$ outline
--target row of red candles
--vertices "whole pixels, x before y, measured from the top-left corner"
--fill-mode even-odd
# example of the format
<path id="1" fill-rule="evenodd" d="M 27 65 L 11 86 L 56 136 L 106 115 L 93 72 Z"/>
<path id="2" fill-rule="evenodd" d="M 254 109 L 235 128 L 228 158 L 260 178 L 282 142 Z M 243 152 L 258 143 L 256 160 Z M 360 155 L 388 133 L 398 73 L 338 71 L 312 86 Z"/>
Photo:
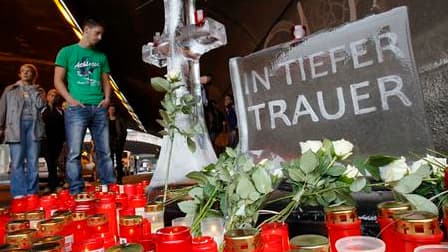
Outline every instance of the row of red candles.
<path id="1" fill-rule="evenodd" d="M 64 242 L 69 243 L 64 245 L 69 250 L 71 246 L 73 251 L 95 251 L 99 248 L 106 248 L 124 242 L 133 242 L 142 244 L 146 251 L 150 251 L 158 244 L 158 251 L 174 251 L 172 247 L 168 250 L 162 250 L 166 242 L 170 246 L 188 244 L 196 251 L 214 251 L 217 246 L 211 237 L 198 237 L 187 239 L 185 244 L 177 242 L 172 243 L 173 240 L 185 239 L 185 230 L 180 227 L 168 227 L 158 230 L 157 234 L 151 234 L 150 222 L 142 217 L 138 225 L 117 225 L 117 214 L 123 218 L 139 217 L 147 202 L 144 192 L 145 183 L 123 185 L 123 189 L 115 185 L 110 185 L 107 192 L 101 192 L 101 187 L 86 187 L 86 192 L 73 197 L 66 189 L 59 193 L 40 197 L 34 195 L 12 200 L 9 211 L 0 212 L 0 244 L 5 242 L 7 226 L 11 221 L 13 216 L 21 216 L 30 211 L 42 210 L 45 214 L 45 220 L 50 220 L 54 214 L 61 215 L 71 213 L 76 214 L 83 213 L 88 216 L 99 216 L 104 215 L 106 222 L 89 226 L 86 219 L 72 221 L 69 225 L 65 225 L 60 233 L 37 232 L 37 236 L 56 235 L 65 236 Z M 265 251 L 286 251 L 285 247 L 289 247 L 287 224 L 276 226 L 270 225 L 264 225 L 262 236 L 265 244 Z M 29 224 L 22 226 L 16 226 L 16 230 L 23 228 L 29 228 Z M 125 193 L 119 193 L 120 189 Z M 184 249 L 180 251 L 189 251 Z M 280 232 L 274 230 L 281 230 Z"/>

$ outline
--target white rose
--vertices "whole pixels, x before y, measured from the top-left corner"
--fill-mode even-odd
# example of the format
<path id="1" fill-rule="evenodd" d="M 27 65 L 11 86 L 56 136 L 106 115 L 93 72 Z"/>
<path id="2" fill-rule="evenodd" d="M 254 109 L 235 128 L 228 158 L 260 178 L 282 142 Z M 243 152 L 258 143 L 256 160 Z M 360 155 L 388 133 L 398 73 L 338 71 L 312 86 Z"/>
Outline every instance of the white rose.
<path id="1" fill-rule="evenodd" d="M 385 166 L 379 167 L 381 179 L 386 182 L 398 181 L 399 180 L 409 173 L 410 169 L 406 163 L 406 161 L 404 157 L 402 157 L 398 160 L 396 160 Z"/>
<path id="2" fill-rule="evenodd" d="M 335 152 L 335 154 L 339 157 L 343 157 L 345 158 L 352 154 L 352 152 L 354 145 L 348 141 L 347 141 L 343 139 L 335 141 L 332 142 Z"/>
<path id="3" fill-rule="evenodd" d="M 315 153 L 322 147 L 322 142 L 317 140 L 309 140 L 305 142 L 300 142 L 299 145 L 300 143 L 301 152 L 302 154 L 310 150 Z"/>
<path id="4" fill-rule="evenodd" d="M 415 172 L 421 165 L 427 164 L 431 166 L 432 168 L 432 173 L 436 176 L 443 176 L 444 174 L 444 170 L 447 165 L 447 159 L 445 158 L 438 158 L 427 154 L 426 157 L 414 162 L 411 167 L 411 173 Z"/>
<path id="5" fill-rule="evenodd" d="M 345 176 L 349 178 L 355 178 L 361 176 L 362 176 L 362 175 L 356 167 L 351 165 L 347 165 L 346 170 L 344 173 Z"/>

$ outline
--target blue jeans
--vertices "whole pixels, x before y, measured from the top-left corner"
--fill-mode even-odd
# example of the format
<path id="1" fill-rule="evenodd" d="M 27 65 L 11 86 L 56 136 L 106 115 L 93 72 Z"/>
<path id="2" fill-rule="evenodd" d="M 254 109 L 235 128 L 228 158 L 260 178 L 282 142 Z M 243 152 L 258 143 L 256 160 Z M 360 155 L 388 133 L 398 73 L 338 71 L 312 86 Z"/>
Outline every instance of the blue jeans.
<path id="1" fill-rule="evenodd" d="M 107 113 L 105 108 L 92 105 L 85 105 L 85 107 L 77 106 L 69 106 L 65 113 L 65 118 L 66 138 L 68 149 L 66 168 L 66 172 L 71 194 L 77 194 L 83 191 L 84 187 L 84 181 L 82 177 L 81 156 L 81 150 L 87 127 L 89 129 L 95 145 L 95 160 L 97 172 L 99 176 L 101 184 L 106 184 L 115 183 L 116 179 L 113 170 L 112 161 L 110 157 L 110 151 Z"/>
<path id="2" fill-rule="evenodd" d="M 10 143 L 11 171 L 10 177 L 11 181 L 11 193 L 13 197 L 20 196 L 24 196 L 38 193 L 38 159 L 40 148 L 40 141 L 35 141 L 33 138 L 33 120 L 21 120 L 21 141 L 18 143 Z"/>

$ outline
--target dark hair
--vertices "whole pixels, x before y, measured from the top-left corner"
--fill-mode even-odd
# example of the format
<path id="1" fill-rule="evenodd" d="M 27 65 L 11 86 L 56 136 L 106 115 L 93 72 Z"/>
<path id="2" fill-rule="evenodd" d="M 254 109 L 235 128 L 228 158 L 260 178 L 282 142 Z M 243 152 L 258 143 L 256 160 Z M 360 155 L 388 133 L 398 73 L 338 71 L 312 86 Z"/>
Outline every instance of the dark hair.
<path id="1" fill-rule="evenodd" d="M 105 25 L 103 21 L 98 18 L 90 17 L 85 17 L 83 21 L 83 30 L 86 26 L 91 27 L 93 27 L 100 26 L 104 28 L 105 28 Z"/>

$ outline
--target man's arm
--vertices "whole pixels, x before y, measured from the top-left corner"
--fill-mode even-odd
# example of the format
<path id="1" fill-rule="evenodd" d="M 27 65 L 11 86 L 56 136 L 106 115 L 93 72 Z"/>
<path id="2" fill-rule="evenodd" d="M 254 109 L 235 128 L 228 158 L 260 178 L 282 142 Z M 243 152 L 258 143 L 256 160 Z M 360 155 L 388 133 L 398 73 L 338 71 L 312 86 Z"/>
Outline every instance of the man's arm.
<path id="1" fill-rule="evenodd" d="M 108 107 L 110 103 L 111 91 L 112 90 L 111 86 L 109 82 L 109 74 L 107 73 L 102 73 L 102 83 L 104 94 L 104 98 L 98 106 L 100 107 L 101 106 L 105 108 L 107 108 Z"/>
<path id="2" fill-rule="evenodd" d="M 66 71 L 63 67 L 57 66 L 55 66 L 54 75 L 54 85 L 59 94 L 65 99 L 70 106 L 76 106 L 78 105 L 83 106 L 80 102 L 72 98 L 68 91 L 64 81 L 65 79 Z"/>

